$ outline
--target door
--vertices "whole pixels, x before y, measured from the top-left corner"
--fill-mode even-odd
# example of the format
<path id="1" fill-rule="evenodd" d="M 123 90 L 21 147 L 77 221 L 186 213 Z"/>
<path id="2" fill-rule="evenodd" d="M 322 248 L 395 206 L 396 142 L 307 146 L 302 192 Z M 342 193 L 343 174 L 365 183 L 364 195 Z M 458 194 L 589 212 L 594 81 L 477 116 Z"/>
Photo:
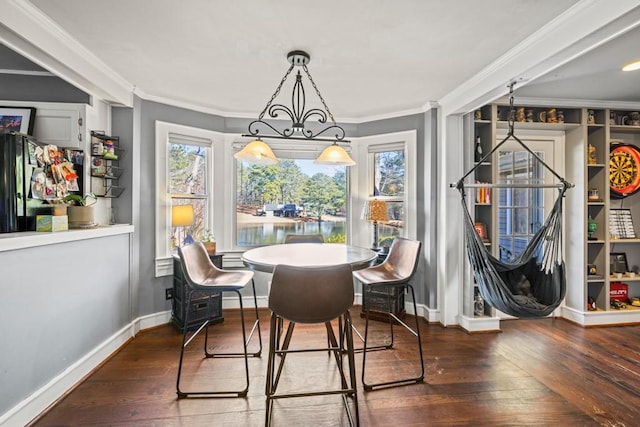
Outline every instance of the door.
<path id="1" fill-rule="evenodd" d="M 559 135 L 551 136 L 533 135 L 527 136 L 518 132 L 517 137 L 524 142 L 539 159 L 524 149 L 518 142 L 510 140 L 501 146 L 495 158 L 496 164 L 496 183 L 522 184 L 522 187 L 504 188 L 496 188 L 497 194 L 496 239 L 498 243 L 495 255 L 502 261 L 510 262 L 523 251 L 533 236 L 544 223 L 556 199 L 558 192 L 557 188 L 526 187 L 526 185 L 555 184 L 559 181 L 540 161 L 541 160 L 562 176 L 564 171 L 559 170 L 556 159 L 562 158 L 557 154 L 563 147 L 564 137 Z M 498 317 L 506 317 L 501 312 Z M 500 137 L 497 142 L 503 141 Z"/>

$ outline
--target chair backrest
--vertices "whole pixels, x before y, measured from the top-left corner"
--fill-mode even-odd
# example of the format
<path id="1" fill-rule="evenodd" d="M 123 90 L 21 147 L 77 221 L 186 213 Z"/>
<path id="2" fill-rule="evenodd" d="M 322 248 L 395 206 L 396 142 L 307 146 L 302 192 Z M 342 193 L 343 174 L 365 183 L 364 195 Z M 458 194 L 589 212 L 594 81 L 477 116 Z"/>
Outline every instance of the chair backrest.
<path id="1" fill-rule="evenodd" d="M 379 267 L 393 270 L 395 275 L 405 281 L 409 281 L 415 273 L 417 269 L 422 242 L 400 237 L 396 237 L 393 241 L 386 259 Z"/>
<path id="2" fill-rule="evenodd" d="M 353 306 L 354 290 L 351 266 L 346 264 L 336 266 L 308 267 L 300 267 L 284 265 L 277 265 L 274 270 L 269 297 L 269 308 L 275 313 L 287 320 L 299 323 L 322 323 L 336 318 Z"/>
<path id="3" fill-rule="evenodd" d="M 217 276 L 222 271 L 215 266 L 209 257 L 205 247 L 202 242 L 197 241 L 192 244 L 177 248 L 180 257 L 183 271 L 186 280 L 192 287 L 196 287 L 205 281 L 205 279 Z"/>
<path id="4" fill-rule="evenodd" d="M 324 237 L 320 234 L 307 234 L 303 235 L 297 234 L 286 234 L 284 241 L 285 244 L 294 243 L 324 243 Z"/>

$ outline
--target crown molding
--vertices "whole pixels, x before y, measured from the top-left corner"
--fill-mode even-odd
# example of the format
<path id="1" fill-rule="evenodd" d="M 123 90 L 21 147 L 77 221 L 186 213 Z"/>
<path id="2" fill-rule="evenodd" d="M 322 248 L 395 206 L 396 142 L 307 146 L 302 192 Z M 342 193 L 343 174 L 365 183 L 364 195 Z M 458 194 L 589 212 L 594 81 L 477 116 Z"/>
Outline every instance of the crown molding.
<path id="1" fill-rule="evenodd" d="M 134 94 L 145 100 L 208 114 L 215 115 L 225 118 L 250 119 L 257 117 L 259 112 L 229 112 L 211 107 L 195 104 L 188 102 L 155 95 L 147 93 L 135 86 Z M 358 124 L 418 114 L 423 114 L 433 108 L 437 108 L 438 104 L 433 101 L 416 108 L 403 110 L 395 112 L 369 116 L 350 118 L 341 118 L 336 122 L 344 124 Z"/>
<path id="2" fill-rule="evenodd" d="M 15 51 L 64 80 L 87 93 L 106 102 L 128 106 L 133 106 L 133 86 L 98 58 L 27 0 L 4 0 L 0 20 L 0 41 Z"/>

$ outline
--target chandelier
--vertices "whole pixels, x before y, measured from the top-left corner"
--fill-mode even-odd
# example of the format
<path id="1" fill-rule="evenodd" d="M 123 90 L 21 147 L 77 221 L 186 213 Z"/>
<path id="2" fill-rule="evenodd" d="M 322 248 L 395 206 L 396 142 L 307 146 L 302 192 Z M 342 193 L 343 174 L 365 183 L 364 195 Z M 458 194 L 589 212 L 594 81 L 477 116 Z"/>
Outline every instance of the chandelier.
<path id="1" fill-rule="evenodd" d="M 325 101 L 312 78 L 307 67 L 311 56 L 306 52 L 298 50 L 287 53 L 287 59 L 291 64 L 268 102 L 256 120 L 252 121 L 248 127 L 248 133 L 241 136 L 255 138 L 233 156 L 237 159 L 251 163 L 265 165 L 277 164 L 279 161 L 269 146 L 261 138 L 332 142 L 316 159 L 314 163 L 332 165 L 351 166 L 356 164 L 338 142 L 346 143 L 351 142 L 345 139 L 345 130 L 337 124 Z M 306 97 L 300 70 L 298 70 L 291 97 L 291 107 L 273 102 L 280 92 L 283 85 L 295 67 L 300 67 L 305 72 L 317 95 L 324 109 L 316 108 L 306 110 Z M 286 114 L 292 122 L 282 131 L 262 119 L 267 114 L 272 118 L 278 118 L 279 114 Z M 317 123 L 326 124 L 329 118 L 331 123 L 322 129 L 316 130 L 305 128 L 305 124 L 309 118 L 317 118 Z"/>

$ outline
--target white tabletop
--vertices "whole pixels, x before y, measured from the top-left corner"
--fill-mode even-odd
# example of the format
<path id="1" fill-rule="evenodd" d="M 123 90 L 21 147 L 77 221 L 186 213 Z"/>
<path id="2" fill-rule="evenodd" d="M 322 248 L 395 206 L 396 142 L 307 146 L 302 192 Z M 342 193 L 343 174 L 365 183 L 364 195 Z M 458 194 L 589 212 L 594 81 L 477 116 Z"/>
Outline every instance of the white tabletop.
<path id="1" fill-rule="evenodd" d="M 340 244 L 314 243 L 296 243 L 294 244 L 283 244 L 266 246 L 249 250 L 243 254 L 242 259 L 246 266 L 258 271 L 272 272 L 276 265 L 281 264 L 303 267 L 324 266 L 338 265 L 347 263 L 351 265 L 353 270 L 368 267 L 378 254 L 370 249 Z"/>

